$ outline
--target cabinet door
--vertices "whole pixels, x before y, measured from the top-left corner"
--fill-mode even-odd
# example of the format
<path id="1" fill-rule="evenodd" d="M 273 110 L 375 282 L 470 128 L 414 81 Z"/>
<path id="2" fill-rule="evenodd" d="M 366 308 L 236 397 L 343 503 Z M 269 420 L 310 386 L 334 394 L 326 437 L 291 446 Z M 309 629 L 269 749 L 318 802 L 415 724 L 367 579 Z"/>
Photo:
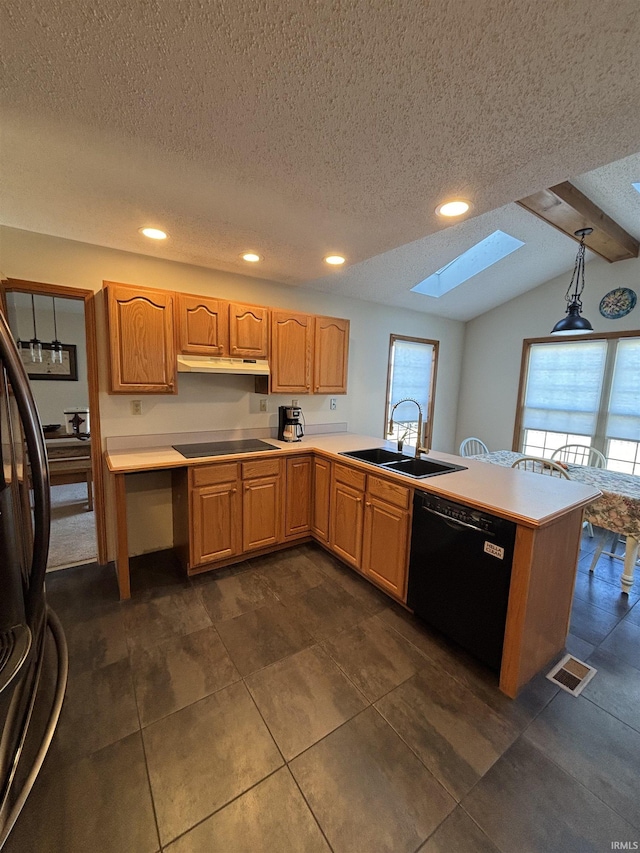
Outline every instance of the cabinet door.
<path id="1" fill-rule="evenodd" d="M 187 294 L 178 294 L 178 310 L 179 318 L 178 329 L 179 349 L 181 353 L 208 355 L 214 357 L 219 357 L 228 355 L 229 304 L 225 301 Z"/>
<path id="2" fill-rule="evenodd" d="M 349 320 L 317 316 L 314 322 L 315 329 L 314 340 L 314 371 L 313 392 L 321 394 L 338 393 L 347 393 L 347 378 L 349 334 L 350 325 Z"/>
<path id="3" fill-rule="evenodd" d="M 321 458 L 313 458 L 313 496 L 311 526 L 313 534 L 319 539 L 327 543 L 329 542 L 329 521 L 331 478 L 331 464 L 328 460 Z"/>
<path id="4" fill-rule="evenodd" d="M 271 391 L 277 393 L 311 393 L 311 355 L 313 323 L 313 316 L 277 311 L 272 311 L 271 372 Z"/>
<path id="5" fill-rule="evenodd" d="M 409 512 L 398 508 L 390 504 L 373 497 L 367 500 L 365 508 L 364 541 L 362 571 L 372 580 L 395 597 L 404 601 L 406 597 L 407 554 L 409 530 Z"/>
<path id="6" fill-rule="evenodd" d="M 335 482 L 332 489 L 331 502 L 330 547 L 341 559 L 360 569 L 362 548 L 364 497 L 363 492 L 341 482 Z"/>
<path id="7" fill-rule="evenodd" d="M 281 476 L 272 476 L 265 478 L 247 481 L 243 482 L 243 551 L 249 551 L 275 544 L 281 540 L 280 490 Z"/>
<path id="8" fill-rule="evenodd" d="M 286 493 L 285 516 L 285 536 L 289 537 L 307 533 L 310 529 L 312 461 L 310 456 L 290 458 L 286 460 Z"/>
<path id="9" fill-rule="evenodd" d="M 191 565 L 195 566 L 233 557 L 240 553 L 241 542 L 240 513 L 241 508 L 239 491 L 236 483 L 224 483 L 191 490 Z"/>
<path id="10" fill-rule="evenodd" d="M 176 357 L 174 337 L 174 294 L 167 291 L 157 291 L 109 282 L 105 282 L 109 339 L 110 371 L 110 392 L 115 393 L 176 393 Z"/>
<path id="11" fill-rule="evenodd" d="M 268 358 L 269 320 L 269 312 L 267 308 L 230 303 L 229 308 L 229 353 L 231 357 L 257 358 L 264 359 Z"/>

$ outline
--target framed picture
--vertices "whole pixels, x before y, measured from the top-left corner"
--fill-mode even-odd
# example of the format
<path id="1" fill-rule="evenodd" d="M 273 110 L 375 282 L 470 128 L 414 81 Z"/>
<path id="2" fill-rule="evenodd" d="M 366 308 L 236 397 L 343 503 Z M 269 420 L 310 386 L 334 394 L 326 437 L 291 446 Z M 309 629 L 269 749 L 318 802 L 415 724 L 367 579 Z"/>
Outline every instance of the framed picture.
<path id="1" fill-rule="evenodd" d="M 30 380 L 49 380 L 78 381 L 76 345 L 62 344 L 62 363 L 52 363 L 51 358 L 52 344 L 42 343 L 43 362 L 32 362 L 29 347 L 20 349 L 23 364 Z"/>

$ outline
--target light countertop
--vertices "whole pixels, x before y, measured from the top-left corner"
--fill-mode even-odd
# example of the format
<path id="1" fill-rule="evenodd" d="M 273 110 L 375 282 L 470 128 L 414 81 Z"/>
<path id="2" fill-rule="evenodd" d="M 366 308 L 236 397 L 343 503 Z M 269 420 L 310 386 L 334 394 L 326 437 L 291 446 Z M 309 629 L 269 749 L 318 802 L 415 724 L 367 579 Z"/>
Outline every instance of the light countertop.
<path id="1" fill-rule="evenodd" d="M 380 447 L 396 450 L 395 442 L 388 442 L 376 437 L 359 434 L 342 432 L 330 434 L 305 436 L 300 442 L 288 443 L 269 438 L 264 440 L 278 448 L 281 453 L 267 452 L 186 459 L 170 446 L 128 450 L 113 450 L 105 454 L 108 469 L 115 475 L 216 463 L 226 461 L 240 461 L 248 457 L 298 454 L 305 451 L 326 454 L 371 474 L 381 474 L 407 486 L 455 500 L 467 505 L 490 511 L 529 527 L 542 526 L 572 510 L 585 506 L 600 495 L 599 489 L 582 483 L 499 466 L 490 466 L 482 462 L 432 450 L 428 457 L 466 466 L 467 470 L 454 472 L 418 480 L 348 458 L 337 456 L 340 452 Z M 404 453 L 411 456 L 414 449 L 405 445 Z"/>

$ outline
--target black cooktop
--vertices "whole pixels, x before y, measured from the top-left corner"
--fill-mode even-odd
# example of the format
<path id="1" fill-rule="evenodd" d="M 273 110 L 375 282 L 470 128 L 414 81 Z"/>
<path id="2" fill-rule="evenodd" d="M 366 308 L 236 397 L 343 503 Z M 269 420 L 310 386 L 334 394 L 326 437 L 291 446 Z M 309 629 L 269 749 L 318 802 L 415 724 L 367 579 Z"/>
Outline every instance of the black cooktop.
<path id="1" fill-rule="evenodd" d="M 274 446 L 258 439 L 242 439 L 238 440 L 223 441 L 178 445 L 172 447 L 186 458 L 191 458 L 215 456 L 252 452 L 256 452 L 279 449 Z"/>

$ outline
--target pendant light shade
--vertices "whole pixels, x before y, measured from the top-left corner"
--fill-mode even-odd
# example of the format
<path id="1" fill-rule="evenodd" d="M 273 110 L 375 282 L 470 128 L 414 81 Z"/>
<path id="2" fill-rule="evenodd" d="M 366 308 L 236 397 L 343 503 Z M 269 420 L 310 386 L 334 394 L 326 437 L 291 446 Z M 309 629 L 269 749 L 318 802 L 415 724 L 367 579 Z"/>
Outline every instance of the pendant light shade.
<path id="1" fill-rule="evenodd" d="M 58 339 L 55 301 L 55 297 L 52 297 L 53 307 L 54 331 L 54 339 L 51 346 L 51 362 L 55 364 L 56 363 L 62 364 L 63 360 L 63 346 L 59 339 Z"/>
<path id="2" fill-rule="evenodd" d="M 37 337 L 34 297 L 32 293 L 31 297 L 33 328 L 33 337 L 29 342 L 31 361 L 35 363 L 40 363 L 43 361 L 42 350 L 42 345 L 40 341 Z"/>
<path id="3" fill-rule="evenodd" d="M 587 333 L 593 331 L 591 323 L 581 315 L 582 307 L 581 296 L 585 287 L 584 271 L 585 263 L 584 259 L 585 253 L 584 238 L 594 231 L 589 227 L 574 232 L 576 236 L 581 238 L 573 273 L 565 298 L 567 303 L 566 314 L 551 330 L 551 334 L 564 335 L 570 335 Z"/>

